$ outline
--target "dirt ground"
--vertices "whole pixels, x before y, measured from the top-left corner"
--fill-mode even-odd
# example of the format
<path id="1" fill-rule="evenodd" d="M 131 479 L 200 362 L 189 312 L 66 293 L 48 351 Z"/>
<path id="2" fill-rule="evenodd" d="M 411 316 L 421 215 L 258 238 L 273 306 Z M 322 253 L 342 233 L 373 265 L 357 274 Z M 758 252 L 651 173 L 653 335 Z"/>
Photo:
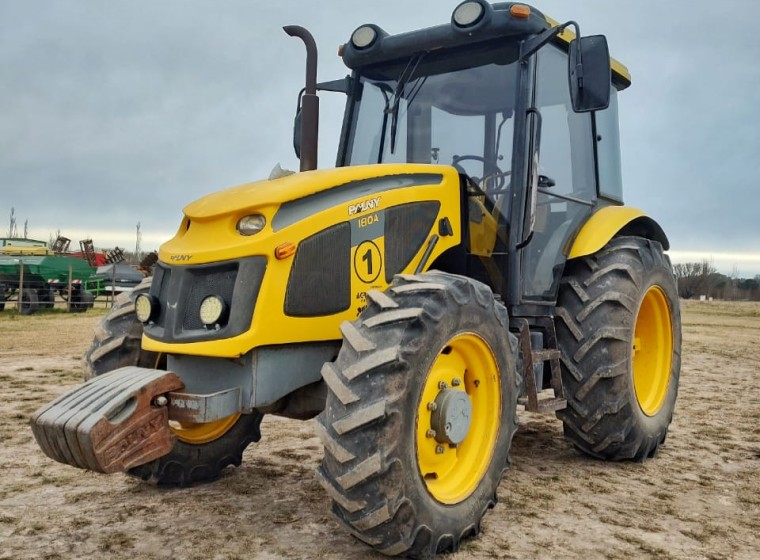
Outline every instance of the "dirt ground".
<path id="1" fill-rule="evenodd" d="M 658 457 L 643 464 L 610 464 L 583 457 L 564 441 L 560 422 L 554 418 L 521 413 L 521 426 L 512 448 L 513 465 L 500 485 L 498 506 L 486 515 L 480 537 L 465 544 L 450 560 L 481 558 L 757 558 L 760 542 L 760 303 L 685 302 L 683 313 L 684 344 L 680 394 L 669 438 Z M 247 450 L 243 465 L 213 484 L 178 490 L 156 488 L 123 475 L 98 475 L 58 464 L 44 456 L 34 442 L 27 422 L 31 412 L 81 379 L 80 360 L 90 341 L 92 327 L 104 310 L 78 315 L 58 313 L 20 317 L 6 311 L 0 317 L 0 559 L 109 558 L 233 559 L 238 558 L 382 558 L 343 532 L 329 514 L 328 501 L 313 474 L 323 451 L 310 423 L 267 417 L 262 426 L 263 440 Z"/>

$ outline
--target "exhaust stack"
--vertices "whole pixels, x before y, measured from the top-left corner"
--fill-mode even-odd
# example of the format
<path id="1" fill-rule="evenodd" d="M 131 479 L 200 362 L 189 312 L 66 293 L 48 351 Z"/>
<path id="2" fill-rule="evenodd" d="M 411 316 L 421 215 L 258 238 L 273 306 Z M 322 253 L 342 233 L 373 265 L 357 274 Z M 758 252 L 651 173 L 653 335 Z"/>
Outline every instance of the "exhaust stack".
<path id="1" fill-rule="evenodd" d="M 316 93 L 317 57 L 317 48 L 313 37 L 310 32 L 303 27 L 295 25 L 282 27 L 289 36 L 300 38 L 305 44 L 307 56 L 306 61 L 306 81 L 304 93 L 301 102 L 301 132 L 300 171 L 307 171 L 317 169 L 319 106 L 319 100 Z"/>

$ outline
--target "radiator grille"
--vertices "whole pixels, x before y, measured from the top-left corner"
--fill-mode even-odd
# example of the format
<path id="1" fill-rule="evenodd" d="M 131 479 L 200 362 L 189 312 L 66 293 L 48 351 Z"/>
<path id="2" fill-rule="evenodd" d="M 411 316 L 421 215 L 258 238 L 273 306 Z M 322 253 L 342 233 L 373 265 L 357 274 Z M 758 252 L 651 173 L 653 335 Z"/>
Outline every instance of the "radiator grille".
<path id="1" fill-rule="evenodd" d="M 159 301 L 160 311 L 153 323 L 145 326 L 144 330 L 152 338 L 167 342 L 185 342 L 229 338 L 243 333 L 250 328 L 256 302 L 266 268 L 266 257 L 256 256 L 229 262 L 192 266 L 169 266 L 163 263 L 157 265 L 150 293 Z M 203 325 L 199 317 L 200 304 L 209 294 L 221 297 L 229 310 L 227 320 L 216 328 L 208 328 Z"/>

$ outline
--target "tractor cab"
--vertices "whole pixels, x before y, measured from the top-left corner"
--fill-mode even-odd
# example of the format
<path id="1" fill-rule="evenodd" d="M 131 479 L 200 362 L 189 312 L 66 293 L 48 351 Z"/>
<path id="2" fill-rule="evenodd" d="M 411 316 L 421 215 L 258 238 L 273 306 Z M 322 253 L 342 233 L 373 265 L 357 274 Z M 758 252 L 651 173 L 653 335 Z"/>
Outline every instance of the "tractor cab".
<path id="1" fill-rule="evenodd" d="M 337 162 L 338 166 L 397 163 L 454 165 L 462 178 L 462 244 L 441 257 L 433 266 L 487 282 L 511 306 L 552 306 L 556 301 L 558 284 L 571 242 L 582 225 L 599 206 L 622 205 L 616 93 L 631 83 L 626 69 L 615 61 L 610 61 L 604 36 L 588 37 L 575 42 L 568 24 L 560 26 L 533 8 L 513 3 L 490 4 L 476 0 L 460 3 L 448 24 L 393 36 L 372 23 L 358 28 L 340 51 L 345 63 L 354 73 L 342 83 L 348 97 Z M 325 90 L 340 82 L 329 82 Z"/>

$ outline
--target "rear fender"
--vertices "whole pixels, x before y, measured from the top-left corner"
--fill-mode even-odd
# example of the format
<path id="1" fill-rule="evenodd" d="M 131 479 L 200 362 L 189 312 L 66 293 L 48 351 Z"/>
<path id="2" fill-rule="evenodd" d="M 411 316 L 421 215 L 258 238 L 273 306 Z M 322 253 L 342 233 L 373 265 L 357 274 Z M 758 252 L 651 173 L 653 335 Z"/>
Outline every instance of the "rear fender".
<path id="1" fill-rule="evenodd" d="M 622 235 L 632 235 L 658 241 L 662 245 L 664 250 L 668 250 L 670 246 L 667 237 L 659 224 L 640 210 L 634 208 L 619 206 L 608 206 L 600 209 L 591 216 L 581 227 L 576 235 L 568 255 L 568 259 L 583 257 L 597 252 L 615 237 Z"/>

